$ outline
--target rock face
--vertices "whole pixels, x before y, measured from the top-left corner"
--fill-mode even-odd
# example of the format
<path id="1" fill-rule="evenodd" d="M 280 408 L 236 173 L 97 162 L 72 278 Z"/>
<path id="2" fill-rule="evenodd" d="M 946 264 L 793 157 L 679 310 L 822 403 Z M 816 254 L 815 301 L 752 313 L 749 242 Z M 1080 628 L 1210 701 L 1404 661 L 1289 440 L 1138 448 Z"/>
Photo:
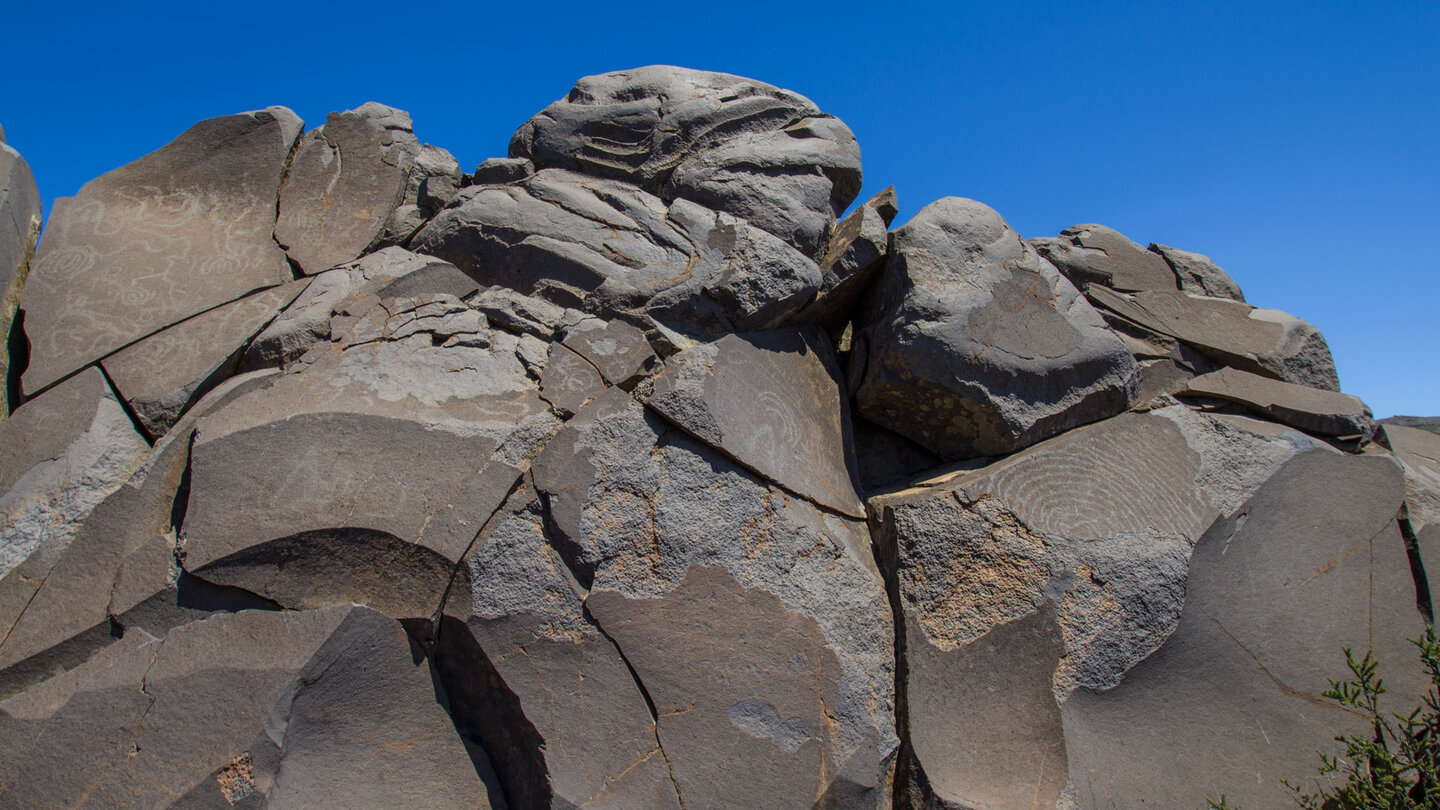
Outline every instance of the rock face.
<path id="1" fill-rule="evenodd" d="M 590 77 L 520 127 L 509 150 L 465 175 L 448 151 L 419 143 L 406 112 L 370 102 L 309 132 L 283 107 L 210 120 L 60 202 L 27 278 L 40 207 L 23 162 L 4 150 L 0 226 L 10 392 L 0 417 L 0 807 L 42 807 L 951 808 L 1195 808 L 1222 794 L 1246 807 L 1279 807 L 1314 768 L 1314 750 L 1365 721 L 1321 696 L 1346 646 L 1377 651 L 1393 707 L 1415 702 L 1427 684 L 1405 642 L 1433 619 L 1433 572 L 1440 569 L 1440 450 L 1432 433 L 1374 421 L 1361 400 L 1342 393 L 1323 336 L 1303 320 L 1246 304 L 1236 284 L 1207 258 L 1088 225 L 1027 242 L 984 204 L 951 196 L 927 206 L 896 231 L 893 187 L 841 216 L 860 190 L 859 150 L 846 126 L 795 93 L 727 74 L 653 66 Z"/>
<path id="2" fill-rule="evenodd" d="M 3 132 L 0 132 L 0 346 L 6 347 L 0 354 L 0 380 L 4 380 L 4 390 L 0 392 L 0 416 L 8 415 L 17 403 L 10 403 L 11 377 L 10 353 L 12 324 L 18 310 L 21 292 L 29 270 L 41 224 L 41 203 L 37 186 L 27 164 L 17 151 L 4 142 Z"/>
<path id="3" fill-rule="evenodd" d="M 188 317 L 292 278 L 284 253 L 273 239 L 276 200 L 283 171 L 303 124 L 289 109 L 277 107 L 201 122 L 159 150 L 84 185 L 76 197 L 58 199 L 21 300 L 32 355 L 22 383 L 28 397 L 99 358 Z"/>
<path id="4" fill-rule="evenodd" d="M 926 207 L 895 234 L 879 290 L 857 333 L 852 375 L 859 378 L 857 397 L 862 415 L 952 459 L 1008 453 L 1075 426 L 1116 414 L 1128 407 L 1136 392 L 1136 365 L 1130 353 L 1089 304 L 993 210 L 972 200 L 948 197 Z"/>

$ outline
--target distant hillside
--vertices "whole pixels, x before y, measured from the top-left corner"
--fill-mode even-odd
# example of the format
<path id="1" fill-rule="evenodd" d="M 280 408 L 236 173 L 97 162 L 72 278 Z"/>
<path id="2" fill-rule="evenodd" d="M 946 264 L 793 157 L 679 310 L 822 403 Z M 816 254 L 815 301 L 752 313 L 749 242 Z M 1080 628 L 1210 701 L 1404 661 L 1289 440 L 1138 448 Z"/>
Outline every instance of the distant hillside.
<path id="1" fill-rule="evenodd" d="M 1419 416 L 1391 416 L 1377 421 L 1383 424 L 1391 424 L 1422 429 L 1433 433 L 1440 434 L 1440 416 L 1423 417 Z"/>

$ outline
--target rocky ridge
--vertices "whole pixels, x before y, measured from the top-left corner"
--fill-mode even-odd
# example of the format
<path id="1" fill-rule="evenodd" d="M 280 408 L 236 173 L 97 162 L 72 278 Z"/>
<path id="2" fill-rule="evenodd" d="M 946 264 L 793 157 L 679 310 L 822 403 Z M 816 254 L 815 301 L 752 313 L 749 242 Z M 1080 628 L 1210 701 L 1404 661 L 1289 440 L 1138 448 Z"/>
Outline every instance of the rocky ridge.
<path id="1" fill-rule="evenodd" d="M 739 76 L 658 66 L 588 77 L 516 130 L 508 152 L 465 173 L 447 151 L 421 142 L 407 113 L 372 101 L 309 130 L 282 106 L 200 122 L 166 146 L 57 201 L 42 241 L 35 181 L 14 149 L 0 151 L 5 393 L 0 439 L 0 807 L 757 807 L 1066 808 L 1197 807 L 1220 792 L 1246 807 L 1279 806 L 1313 771 L 1314 748 L 1363 722 L 1319 698 L 1347 646 L 1378 652 L 1394 700 L 1416 698 L 1425 683 L 1406 641 L 1434 620 L 1429 571 L 1440 570 L 1440 447 L 1433 433 L 1374 421 L 1363 402 L 1342 392 L 1324 336 L 1296 316 L 1254 306 L 1210 258 L 1087 224 L 1026 240 L 982 202 L 952 197 L 929 203 L 899 229 L 893 188 L 849 210 L 861 188 L 860 150 L 847 126 L 798 94 Z"/>

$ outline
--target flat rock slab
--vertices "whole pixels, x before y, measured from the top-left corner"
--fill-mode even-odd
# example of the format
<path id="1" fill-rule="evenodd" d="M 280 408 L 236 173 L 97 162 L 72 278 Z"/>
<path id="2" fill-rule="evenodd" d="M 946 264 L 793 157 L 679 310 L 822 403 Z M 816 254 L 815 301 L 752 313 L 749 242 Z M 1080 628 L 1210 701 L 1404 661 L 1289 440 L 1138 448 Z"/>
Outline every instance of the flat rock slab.
<path id="1" fill-rule="evenodd" d="M 372 101 L 356 109 L 329 115 L 324 125 L 308 133 L 300 144 L 280 194 L 275 238 L 304 273 L 314 274 L 356 259 L 377 240 L 394 210 L 401 204 L 412 169 L 421 148 L 407 113 Z"/>
<path id="2" fill-rule="evenodd" d="M 665 66 L 651 66 L 581 78 L 570 92 L 520 127 L 510 141 L 510 157 L 528 158 L 539 168 L 560 168 L 633 183 L 669 201 L 681 197 L 744 219 L 814 257 L 823 246 L 829 228 L 859 192 L 861 184 L 860 152 L 853 135 L 845 125 L 798 94 L 738 76 Z"/>
<path id="3" fill-rule="evenodd" d="M 1190 547 L 1217 515 L 1199 484 L 1203 460 L 1174 423 L 1158 415 L 1127 414 L 1056 437 L 980 470 L 952 474 L 909 490 L 870 499 L 875 535 L 897 581 L 904 622 L 912 773 L 918 774 L 912 799 L 922 806 L 1022 808 L 1053 805 L 1066 785 L 1067 742 L 1061 724 L 1060 706 L 1077 687 L 1111 688 L 1169 636 L 1181 614 Z"/>
<path id="4" fill-rule="evenodd" d="M 1181 396 L 1213 397 L 1235 402 L 1283 423 L 1318 435 L 1368 437 L 1374 432 L 1375 424 L 1369 408 L 1359 398 L 1335 391 L 1323 390 L 1285 382 L 1232 368 L 1226 368 L 1190 379 L 1177 393 Z"/>
<path id="5" fill-rule="evenodd" d="M 0 136 L 0 380 L 6 381 L 6 390 L 0 392 L 0 414 L 8 415 L 12 405 L 9 401 L 9 337 L 41 226 L 42 207 L 37 185 L 27 164 L 17 151 L 4 143 Z"/>
<path id="6" fill-rule="evenodd" d="M 864 506 L 857 493 L 853 454 L 848 448 L 848 403 L 828 339 L 816 328 L 733 335 L 672 355 L 644 402 L 682 429 L 771 481 L 821 505 L 856 518 L 865 518 Z"/>
<path id="7" fill-rule="evenodd" d="M 288 108 L 273 108 L 200 122 L 161 149 L 87 183 L 74 198 L 57 199 L 21 302 L 32 358 L 22 380 L 25 393 L 33 394 L 85 365 L 156 331 L 257 290 L 292 280 L 285 254 L 273 239 L 276 203 L 282 172 L 303 124 Z"/>
<path id="8" fill-rule="evenodd" d="M 1178 291 L 1145 290 L 1129 297 L 1098 286 L 1092 286 L 1086 293 L 1096 304 L 1144 328 L 1182 341 L 1217 362 L 1241 369 L 1324 390 L 1339 391 L 1339 384 L 1328 345 L 1323 336 L 1314 326 L 1278 310 L 1260 309 L 1238 301 L 1188 295 Z"/>
<path id="9" fill-rule="evenodd" d="M 972 200 L 945 198 L 925 208 L 893 235 L 892 249 L 869 312 L 858 322 L 851 377 L 861 375 L 857 396 L 861 415 L 950 459 L 1009 453 L 1067 429 L 1119 413 L 1129 406 L 1139 381 L 1134 357 L 1077 290 L 1021 239 L 996 212 Z"/>
<path id="10" fill-rule="evenodd" d="M 717 336 L 731 331 L 763 329 L 780 325 L 813 297 L 822 280 L 816 263 L 782 241 L 736 217 L 682 199 L 670 203 L 627 183 L 548 169 L 515 184 L 470 187 L 414 237 L 412 249 L 451 262 L 485 285 L 499 285 L 609 317 L 618 314 L 652 318 L 680 330 Z"/>
<path id="11" fill-rule="evenodd" d="M 1282 777 L 1309 793 L 1318 789 L 1316 746 L 1339 752 L 1325 741 L 1340 733 L 1366 734 L 1369 725 L 1320 696 L 1332 679 L 1346 676 L 1343 648 L 1374 651 L 1381 663 L 1390 707 L 1415 706 L 1427 682 L 1411 639 L 1419 636 L 1425 624 L 1416 606 L 1416 586 L 1396 516 L 1405 488 L 1394 460 L 1316 450 L 1295 455 L 1244 506 L 1245 520 L 1219 523 L 1198 543 L 1191 562 L 1183 613 L 1174 634 L 1112 690 L 1077 690 L 1063 707 L 1071 789 L 1079 807 L 1196 807 L 1221 794 L 1240 807 L 1282 807 L 1294 800 Z"/>
<path id="12" fill-rule="evenodd" d="M 187 408 L 234 371 L 246 344 L 304 289 L 309 282 L 302 280 L 254 294 L 193 317 L 146 338 L 104 359 L 102 366 L 147 432 L 154 438 L 165 434 Z"/>
<path id="13" fill-rule="evenodd" d="M 1383 424 L 1381 439 L 1403 465 L 1406 473 L 1406 504 L 1413 529 L 1418 532 L 1428 525 L 1440 525 L 1440 437 L 1429 431 L 1392 424 Z"/>
<path id="14" fill-rule="evenodd" d="M 820 324 L 833 333 L 843 328 L 855 313 L 862 295 L 871 285 L 883 266 L 888 244 L 888 228 L 899 210 L 893 185 L 877 194 L 856 209 L 833 229 L 828 242 L 819 259 L 823 281 L 815 300 L 808 305 L 798 318 L 802 321 Z"/>
<path id="15" fill-rule="evenodd" d="M 1119 291 L 1132 292 L 1146 290 L 1174 290 L 1178 288 L 1177 275 L 1161 255 L 1143 248 L 1115 230 L 1101 225 L 1083 224 L 1064 229 L 1058 238 L 1032 240 L 1032 244 L 1070 281 L 1083 289 L 1094 282 Z"/>
<path id="16" fill-rule="evenodd" d="M 50 716 L 37 720 L 24 749 L 8 751 L 24 763 L 3 790 L 18 805 L 170 806 L 178 798 L 184 806 L 227 806 L 249 799 L 250 806 L 396 806 L 417 800 L 431 807 L 462 797 L 466 807 L 488 807 L 486 787 L 436 697 L 427 665 L 416 663 L 401 625 L 365 607 L 348 607 L 303 613 L 249 612 L 214 616 L 138 645 L 89 678 Z M 284 734 L 266 733 L 277 721 Z"/>

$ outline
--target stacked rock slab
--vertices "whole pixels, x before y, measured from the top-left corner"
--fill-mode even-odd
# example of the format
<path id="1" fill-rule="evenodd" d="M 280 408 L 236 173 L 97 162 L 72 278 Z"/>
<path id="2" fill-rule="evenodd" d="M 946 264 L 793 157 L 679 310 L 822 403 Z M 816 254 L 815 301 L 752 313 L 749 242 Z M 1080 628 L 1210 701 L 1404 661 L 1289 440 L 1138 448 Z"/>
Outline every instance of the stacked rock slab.
<path id="1" fill-rule="evenodd" d="M 1028 242 L 980 202 L 946 197 L 892 232 L 897 197 L 887 188 L 840 218 L 860 190 L 859 148 L 846 126 L 797 94 L 737 76 L 658 66 L 587 77 L 516 131 L 509 150 L 465 175 L 447 151 L 419 142 L 406 112 L 369 102 L 308 132 L 284 107 L 214 119 L 57 203 L 4 355 L 26 397 L 0 425 L 0 807 L 1010 808 L 1198 807 L 1221 793 L 1249 808 L 1281 805 L 1329 738 L 1364 726 L 1320 697 L 1346 646 L 1375 649 L 1397 708 L 1425 685 L 1406 643 L 1433 617 L 1431 578 L 1440 567 L 1440 453 L 1431 434 L 1373 422 L 1362 401 L 1339 392 L 1323 337 L 1303 321 L 1245 304 L 1238 286 L 1209 259 L 1088 225 Z M 0 257 L 22 277 L 39 210 L 22 164 L 10 160 Z"/>

